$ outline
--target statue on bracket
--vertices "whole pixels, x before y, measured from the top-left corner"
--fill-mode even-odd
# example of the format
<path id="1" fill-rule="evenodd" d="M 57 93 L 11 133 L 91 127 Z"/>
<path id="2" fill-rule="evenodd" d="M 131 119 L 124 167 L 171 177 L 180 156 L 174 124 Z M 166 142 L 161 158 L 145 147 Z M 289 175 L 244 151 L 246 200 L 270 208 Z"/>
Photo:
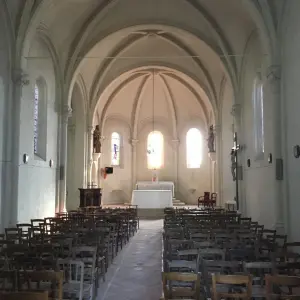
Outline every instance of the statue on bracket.
<path id="1" fill-rule="evenodd" d="M 212 124 L 209 128 L 207 143 L 208 141 L 208 147 L 209 153 L 214 152 L 215 152 L 215 138 L 214 127 Z"/>
<path id="2" fill-rule="evenodd" d="M 101 153 L 101 144 L 100 137 L 101 139 L 99 125 L 96 125 L 95 129 L 93 133 L 93 153 Z"/>

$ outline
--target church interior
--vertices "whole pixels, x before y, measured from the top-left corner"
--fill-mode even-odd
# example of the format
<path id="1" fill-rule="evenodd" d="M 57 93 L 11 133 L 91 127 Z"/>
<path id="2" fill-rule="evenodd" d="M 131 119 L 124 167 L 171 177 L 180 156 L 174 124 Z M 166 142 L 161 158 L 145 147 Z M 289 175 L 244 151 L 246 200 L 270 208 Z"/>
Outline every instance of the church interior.
<path id="1" fill-rule="evenodd" d="M 281 299 L 300 299 L 300 234 L 298 230 L 300 207 L 300 137 L 297 132 L 300 127 L 300 101 L 296 101 L 300 75 L 300 0 L 0 0 L 0 299 L 95 299 L 99 300 L 172 299 L 219 299 L 241 297 L 245 299 L 270 298 L 276 294 Z"/>

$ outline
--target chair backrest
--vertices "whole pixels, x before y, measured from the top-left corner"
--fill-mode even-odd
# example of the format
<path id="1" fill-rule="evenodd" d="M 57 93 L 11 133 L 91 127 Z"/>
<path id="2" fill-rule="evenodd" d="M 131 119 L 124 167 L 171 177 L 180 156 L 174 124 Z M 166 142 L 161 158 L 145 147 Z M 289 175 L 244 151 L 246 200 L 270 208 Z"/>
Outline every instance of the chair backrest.
<path id="1" fill-rule="evenodd" d="M 162 279 L 164 296 L 164 300 L 175 299 L 185 297 L 189 297 L 189 299 L 193 299 L 200 300 L 200 275 L 193 273 L 187 273 L 171 272 L 167 273 L 163 272 L 162 275 Z M 182 282 L 191 284 L 190 286 L 178 287 L 178 283 L 182 283 Z M 177 286 L 174 290 L 173 286 Z"/>
<path id="2" fill-rule="evenodd" d="M 0 293 L 0 300 L 21 300 L 19 299 L 26 300 L 48 300 L 48 291 L 41 291 L 37 292 L 14 292 L 4 293 Z"/>
<path id="3" fill-rule="evenodd" d="M 249 275 L 223 275 L 213 274 L 212 277 L 212 287 L 213 299 L 216 300 L 224 298 L 235 298 L 246 299 L 250 300 L 252 296 L 252 277 Z M 218 291 L 217 286 L 217 284 L 228 285 L 228 291 L 226 292 L 221 291 L 223 292 Z M 241 285 L 243 285 L 246 287 L 241 287 Z"/>
<path id="4" fill-rule="evenodd" d="M 43 282 L 47 281 L 51 282 L 51 290 L 48 296 L 54 299 L 61 300 L 63 299 L 63 279 L 64 275 L 63 271 L 56 272 L 52 271 L 31 271 L 26 273 L 25 272 L 24 277 L 28 284 L 28 289 L 30 290 L 34 290 L 34 288 L 33 283 L 37 283 L 38 287 L 43 280 Z"/>
<path id="5" fill-rule="evenodd" d="M 300 286 L 300 277 L 295 276 L 273 275 L 267 275 L 265 276 L 266 286 L 266 299 L 268 300 L 272 300 L 275 296 L 277 300 L 278 299 L 300 299 L 300 293 L 298 293 L 298 295 L 293 294 L 293 288 L 299 288 Z M 282 290 L 281 287 L 285 287 Z"/>

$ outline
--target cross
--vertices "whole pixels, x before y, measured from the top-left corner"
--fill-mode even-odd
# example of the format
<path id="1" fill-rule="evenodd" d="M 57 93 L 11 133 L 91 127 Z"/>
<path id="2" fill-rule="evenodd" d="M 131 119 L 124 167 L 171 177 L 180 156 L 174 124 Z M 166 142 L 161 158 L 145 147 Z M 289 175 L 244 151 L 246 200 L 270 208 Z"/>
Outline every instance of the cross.
<path id="1" fill-rule="evenodd" d="M 238 152 L 240 149 L 240 144 L 239 146 L 237 138 L 237 134 L 235 131 L 233 138 L 233 144 L 232 151 L 234 155 L 235 159 L 235 174 L 236 192 L 236 200 L 235 198 L 237 205 L 237 210 L 239 210 L 239 194 L 238 177 L 239 179 L 238 172 Z"/>

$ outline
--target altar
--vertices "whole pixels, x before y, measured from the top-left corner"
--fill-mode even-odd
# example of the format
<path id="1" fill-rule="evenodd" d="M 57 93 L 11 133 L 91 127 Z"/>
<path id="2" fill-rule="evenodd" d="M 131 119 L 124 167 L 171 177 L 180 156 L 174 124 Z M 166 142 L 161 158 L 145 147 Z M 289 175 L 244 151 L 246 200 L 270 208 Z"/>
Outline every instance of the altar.
<path id="1" fill-rule="evenodd" d="M 175 196 L 175 194 L 174 183 L 170 181 L 160 181 L 156 182 L 146 181 L 138 181 L 136 185 L 136 190 L 157 190 L 155 191 L 164 190 L 168 190 L 172 192 L 172 198 L 176 197 Z"/>
<path id="2" fill-rule="evenodd" d="M 131 204 L 133 205 L 137 205 L 139 210 L 140 209 L 163 209 L 167 207 L 173 207 L 173 202 L 172 191 L 170 190 L 133 190 Z"/>

